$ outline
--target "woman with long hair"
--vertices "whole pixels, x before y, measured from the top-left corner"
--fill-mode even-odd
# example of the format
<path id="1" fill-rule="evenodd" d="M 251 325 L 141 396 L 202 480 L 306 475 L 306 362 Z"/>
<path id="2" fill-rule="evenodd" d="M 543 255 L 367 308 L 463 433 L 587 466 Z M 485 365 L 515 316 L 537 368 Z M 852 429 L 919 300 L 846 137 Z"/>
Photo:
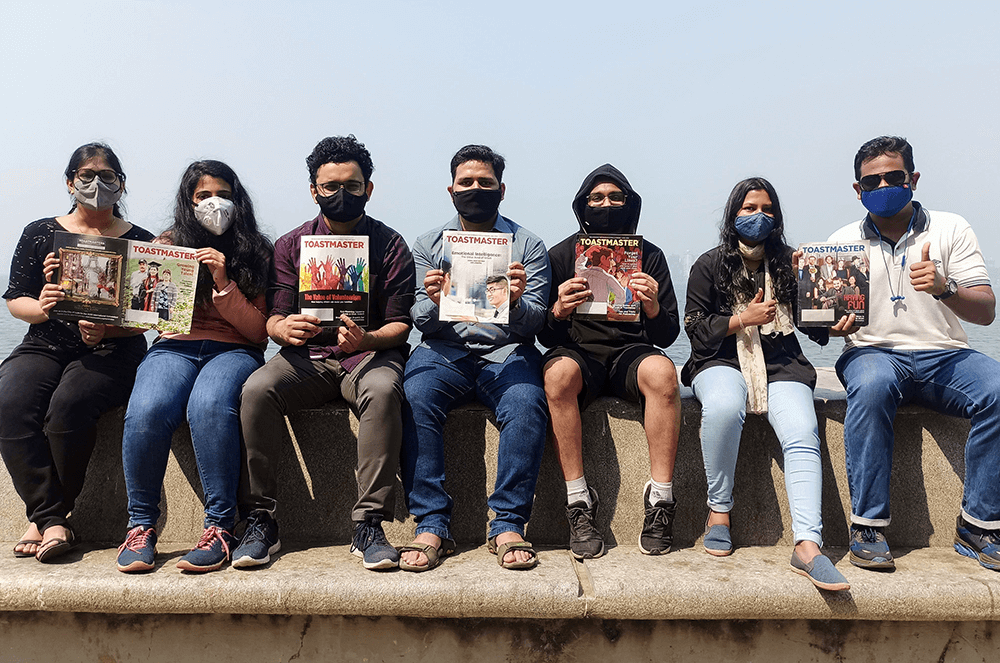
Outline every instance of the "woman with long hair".
<path id="1" fill-rule="evenodd" d="M 793 570 L 808 577 L 820 589 L 849 590 L 847 581 L 821 552 L 821 495 L 822 473 L 819 436 L 813 398 L 817 374 L 803 354 L 794 333 L 797 287 L 792 262 L 793 250 L 785 243 L 783 217 L 774 186 L 762 178 L 751 178 L 738 183 L 730 194 L 722 220 L 720 245 L 701 256 L 692 267 L 688 285 L 684 324 L 691 343 L 691 355 L 682 372 L 682 383 L 691 386 L 702 407 L 701 440 L 707 478 L 709 515 L 704 538 L 705 551 L 718 557 L 732 554 L 733 544 L 729 527 L 736 462 L 746 412 L 766 413 L 783 449 L 786 490 L 789 498 L 795 544 L 790 563 Z M 827 330 L 805 330 L 823 345 L 829 339 Z"/>
<path id="2" fill-rule="evenodd" d="M 94 426 L 102 413 L 127 401 L 138 366 L 147 347 L 141 332 L 107 325 L 50 318 L 53 307 L 66 296 L 60 284 L 52 282 L 60 261 L 52 251 L 55 231 L 150 241 L 153 234 L 125 220 L 120 199 L 125 192 L 125 177 L 121 163 L 109 146 L 92 142 L 75 149 L 64 172 L 65 184 L 74 201 L 67 215 L 37 220 L 25 227 L 13 256 L 8 287 L 4 295 L 12 316 L 31 324 L 22 342 L 0 366 L 0 451 L 17 493 L 25 503 L 29 526 L 13 550 L 15 557 L 33 557 L 45 563 L 67 552 L 75 543 L 75 535 L 67 519 L 84 484 L 85 473 L 96 439 Z"/>
<path id="3" fill-rule="evenodd" d="M 128 496 L 129 532 L 119 551 L 117 566 L 123 573 L 153 570 L 157 536 L 155 528 L 160 515 L 159 502 L 173 432 L 187 416 L 205 500 L 204 533 L 197 545 L 176 564 L 179 569 L 194 572 L 217 571 L 228 559 L 237 512 L 237 492 L 240 470 L 239 397 L 246 378 L 264 363 L 263 352 L 268 338 L 265 326 L 265 294 L 273 251 L 271 241 L 258 230 L 250 197 L 233 170 L 222 162 L 209 160 L 192 163 L 183 174 L 176 199 L 173 224 L 156 241 L 195 249 L 200 264 L 192 325 L 188 334 L 162 333 L 141 363 L 125 417 L 123 463 Z"/>

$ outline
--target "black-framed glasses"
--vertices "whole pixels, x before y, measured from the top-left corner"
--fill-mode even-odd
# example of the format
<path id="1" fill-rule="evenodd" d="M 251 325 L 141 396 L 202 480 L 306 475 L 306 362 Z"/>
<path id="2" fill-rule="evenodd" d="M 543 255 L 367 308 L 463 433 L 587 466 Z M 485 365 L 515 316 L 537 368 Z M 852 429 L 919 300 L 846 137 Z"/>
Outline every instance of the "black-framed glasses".
<path id="1" fill-rule="evenodd" d="M 616 191 L 606 194 L 599 192 L 593 192 L 588 196 L 587 201 L 589 206 L 598 206 L 602 205 L 606 198 L 610 201 L 612 205 L 624 205 L 626 198 L 625 192 Z"/>
<path id="2" fill-rule="evenodd" d="M 486 293 L 491 294 L 504 291 L 507 288 L 500 286 L 486 286 Z"/>
<path id="3" fill-rule="evenodd" d="M 906 181 L 908 173 L 904 170 L 894 170 L 884 173 L 867 175 L 860 178 L 859 182 L 860 188 L 864 191 L 872 191 L 878 188 L 883 180 L 890 186 L 894 187 L 903 185 Z"/>
<path id="4" fill-rule="evenodd" d="M 96 177 L 106 184 L 114 184 L 120 181 L 124 181 L 125 176 L 110 169 L 106 169 L 97 171 L 90 169 L 80 169 L 75 172 L 75 177 L 85 184 L 90 184 Z"/>
<path id="5" fill-rule="evenodd" d="M 317 189 L 323 196 L 330 196 L 335 194 L 340 188 L 344 188 L 347 192 L 353 195 L 362 195 L 365 190 L 365 185 L 363 182 L 353 181 L 340 182 L 332 181 L 316 184 Z"/>

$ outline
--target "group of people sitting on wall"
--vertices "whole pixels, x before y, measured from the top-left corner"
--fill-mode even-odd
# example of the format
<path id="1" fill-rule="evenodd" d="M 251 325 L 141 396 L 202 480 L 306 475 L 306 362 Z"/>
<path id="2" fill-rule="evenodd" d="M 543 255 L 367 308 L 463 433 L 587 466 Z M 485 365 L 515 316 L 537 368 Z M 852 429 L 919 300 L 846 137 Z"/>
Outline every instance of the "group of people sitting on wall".
<path id="1" fill-rule="evenodd" d="M 704 551 L 717 557 L 734 553 L 730 514 L 741 433 L 747 412 L 766 415 L 781 444 L 794 541 L 790 567 L 827 591 L 850 588 L 843 575 L 822 552 L 820 441 L 813 397 L 816 375 L 794 335 L 799 285 L 794 274 L 803 256 L 787 245 L 780 198 L 768 180 L 755 177 L 737 183 L 724 206 L 719 245 L 700 256 L 691 269 L 682 321 L 665 257 L 659 248 L 643 239 L 641 268 L 626 279 L 639 319 L 603 320 L 573 314 L 593 294 L 585 277 L 576 275 L 576 233 L 547 251 L 537 235 L 497 212 L 505 193 L 503 157 L 484 145 L 463 146 L 452 158 L 450 193 L 457 215 L 408 246 L 399 233 L 364 212 L 374 190 L 372 156 L 353 136 L 323 138 L 306 160 L 317 216 L 272 242 L 259 231 L 250 197 L 234 171 L 221 161 L 195 161 L 182 176 L 171 225 L 157 237 L 125 220 L 120 200 L 126 189 L 123 167 L 109 146 L 93 143 L 76 149 L 64 173 L 73 205 L 68 214 L 29 223 L 16 248 L 5 298 L 11 314 L 31 325 L 25 338 L 0 367 L 0 451 L 30 522 L 13 555 L 49 563 L 77 543 L 68 517 L 80 492 L 101 413 L 127 403 L 122 448 L 130 523 L 116 563 L 126 573 L 154 570 L 161 490 L 173 432 L 187 417 L 205 501 L 204 536 L 176 565 L 191 573 L 265 565 L 279 549 L 277 464 L 286 438 L 284 415 L 342 398 L 359 418 L 353 552 L 367 569 L 432 570 L 456 549 L 450 526 L 453 503 L 446 487 L 443 429 L 450 409 L 477 399 L 497 416 L 499 446 L 487 546 L 504 569 L 530 569 L 538 563 L 537 551 L 524 538 L 548 430 L 565 480 L 570 552 L 579 560 L 605 553 L 604 535 L 596 526 L 600 497 L 584 476 L 581 412 L 601 394 L 640 403 L 649 450 L 649 478 L 638 500 L 645 515 L 638 546 L 648 556 L 670 551 L 677 503 L 672 485 L 680 422 L 679 382 L 690 386 L 701 405 L 701 443 L 709 493 Z M 854 161 L 854 189 L 868 214 L 831 235 L 831 243 L 864 243 L 869 251 L 870 323 L 858 328 L 851 313 L 830 326 L 801 330 L 822 346 L 831 335 L 847 337 L 835 370 L 847 391 L 845 442 L 851 505 L 850 563 L 866 569 L 891 569 L 895 563 L 882 530 L 890 523 L 890 473 L 896 408 L 909 401 L 973 420 L 966 448 L 965 483 L 954 548 L 989 569 L 1000 569 L 1000 456 L 991 445 L 1000 439 L 1000 364 L 970 348 L 960 321 L 988 325 L 994 318 L 995 300 L 975 234 L 959 215 L 927 210 L 912 198 L 919 176 L 907 141 L 881 136 L 862 145 Z M 65 294 L 53 277 L 60 262 L 51 249 L 56 230 L 172 244 L 198 249 L 197 305 L 189 334 L 162 333 L 148 351 L 141 330 L 49 317 Z M 335 326 L 300 311 L 298 293 L 300 238 L 306 235 L 367 235 L 371 299 L 367 329 L 343 315 Z M 449 230 L 508 233 L 513 241 L 507 277 L 508 323 L 442 321 L 438 310 L 448 281 L 442 235 Z M 635 234 L 643 201 L 622 172 L 607 163 L 587 175 L 571 203 L 583 234 Z M 397 469 L 416 528 L 415 540 L 397 548 L 388 543 L 381 524 L 393 518 Z M 680 374 L 663 350 L 675 340 L 683 323 L 692 351 Z M 407 357 L 407 339 L 415 325 L 422 341 Z M 263 351 L 270 338 L 281 350 L 265 364 Z"/>

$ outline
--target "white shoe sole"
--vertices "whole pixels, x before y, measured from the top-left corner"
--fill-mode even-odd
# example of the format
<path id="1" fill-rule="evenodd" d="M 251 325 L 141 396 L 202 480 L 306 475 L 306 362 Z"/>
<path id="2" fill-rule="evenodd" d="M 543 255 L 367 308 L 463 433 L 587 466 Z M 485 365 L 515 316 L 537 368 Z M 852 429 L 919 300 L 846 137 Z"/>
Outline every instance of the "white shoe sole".
<path id="1" fill-rule="evenodd" d="M 281 547 L 280 540 L 268 549 L 267 555 L 262 559 L 256 559 L 247 555 L 232 560 L 231 566 L 235 568 L 249 568 L 268 564 L 271 560 L 271 556 L 277 553 Z"/>

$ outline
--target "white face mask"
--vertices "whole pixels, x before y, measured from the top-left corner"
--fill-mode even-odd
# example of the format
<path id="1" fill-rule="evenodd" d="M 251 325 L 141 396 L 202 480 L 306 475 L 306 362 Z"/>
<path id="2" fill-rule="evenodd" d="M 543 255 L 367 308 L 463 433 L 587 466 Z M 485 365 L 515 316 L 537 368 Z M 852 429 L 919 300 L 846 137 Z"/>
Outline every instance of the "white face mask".
<path id="1" fill-rule="evenodd" d="M 123 189 L 120 183 L 108 184 L 95 177 L 91 182 L 85 183 L 78 179 L 74 180 L 74 196 L 79 203 L 85 207 L 91 209 L 103 210 L 113 207 L 122 196 Z"/>
<path id="2" fill-rule="evenodd" d="M 231 200 L 214 196 L 203 200 L 195 206 L 194 213 L 196 218 L 202 226 L 215 235 L 220 236 L 232 225 L 234 204 Z"/>

